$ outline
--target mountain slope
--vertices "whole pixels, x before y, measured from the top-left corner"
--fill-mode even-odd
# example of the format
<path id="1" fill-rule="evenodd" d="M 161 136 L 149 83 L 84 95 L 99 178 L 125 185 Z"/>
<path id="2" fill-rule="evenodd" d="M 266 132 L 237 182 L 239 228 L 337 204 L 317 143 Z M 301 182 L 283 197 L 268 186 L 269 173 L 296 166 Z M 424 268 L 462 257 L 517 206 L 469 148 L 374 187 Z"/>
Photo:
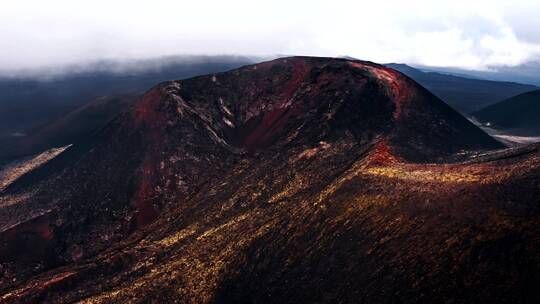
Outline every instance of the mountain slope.
<path id="1" fill-rule="evenodd" d="M 513 133 L 523 135 L 540 135 L 540 90 L 536 90 L 513 97 L 500 102 L 473 113 L 473 116 L 481 122 L 485 124 L 489 123 L 494 128 L 499 129 L 512 130 Z"/>
<path id="2" fill-rule="evenodd" d="M 536 86 L 509 82 L 494 81 L 462 77 L 455 75 L 432 72 L 425 72 L 403 64 L 392 64 L 385 65 L 403 73 L 410 77 L 432 92 L 455 109 L 465 114 L 469 114 L 480 109 L 516 95 L 537 89 Z"/>
<path id="3" fill-rule="evenodd" d="M 326 58 L 293 57 L 275 60 L 223 73 L 164 83 L 145 93 L 128 112 L 121 114 L 90 140 L 72 146 L 47 163 L 12 183 L 0 197 L 0 258 L 3 274 L 0 278 L 0 298 L 3 302 L 92 303 L 131 302 L 249 303 L 256 302 L 304 303 L 319 302 L 473 302 L 538 300 L 540 295 L 535 287 L 540 280 L 538 241 L 540 153 L 537 146 L 510 150 L 488 151 L 502 146 L 413 81 L 393 70 L 368 62 Z"/>
<path id="4" fill-rule="evenodd" d="M 60 118 L 50 123 L 40 126 L 28 131 L 28 135 L 1 140 L 0 143 L 4 148 L 0 150 L 0 160 L 5 159 L 11 159 L 34 154 L 44 151 L 51 148 L 64 146 L 75 143 L 82 140 L 103 127 L 109 121 L 123 111 L 126 111 L 138 96 L 135 94 L 125 94 L 127 95 L 107 96 L 101 97 L 91 100 Z"/>

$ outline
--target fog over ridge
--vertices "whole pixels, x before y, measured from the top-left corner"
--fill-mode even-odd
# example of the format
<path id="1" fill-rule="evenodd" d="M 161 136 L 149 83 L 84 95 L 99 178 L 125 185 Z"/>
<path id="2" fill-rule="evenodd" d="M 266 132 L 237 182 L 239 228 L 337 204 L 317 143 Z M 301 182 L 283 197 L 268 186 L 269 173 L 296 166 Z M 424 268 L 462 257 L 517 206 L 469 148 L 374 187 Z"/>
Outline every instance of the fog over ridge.
<path id="1" fill-rule="evenodd" d="M 410 64 L 489 71 L 504 66 L 512 67 L 540 60 L 540 21 L 535 15 L 540 9 L 540 2 L 531 0 L 507 1 L 497 0 L 457 1 L 343 1 L 245 1 L 241 0 L 182 2 L 160 0 L 152 1 L 110 1 L 98 0 L 86 3 L 63 0 L 39 1 L 33 0 L 4 3 L 0 15 L 0 39 L 3 43 L 0 53 L 0 75 L 25 75 L 74 69 L 101 63 L 140 60 L 190 54 L 209 55 L 235 54 L 267 58 L 282 54 L 325 56 L 345 55 L 377 62 L 402 62 Z"/>

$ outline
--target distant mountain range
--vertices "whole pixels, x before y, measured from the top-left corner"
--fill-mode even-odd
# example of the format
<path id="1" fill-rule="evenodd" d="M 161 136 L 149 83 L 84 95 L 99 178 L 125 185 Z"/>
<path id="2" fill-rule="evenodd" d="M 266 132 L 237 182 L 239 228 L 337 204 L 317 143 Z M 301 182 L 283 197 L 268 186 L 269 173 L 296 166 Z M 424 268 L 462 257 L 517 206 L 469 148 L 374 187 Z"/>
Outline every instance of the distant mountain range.
<path id="1" fill-rule="evenodd" d="M 437 72 L 450 74 L 465 75 L 476 78 L 498 81 L 509 81 L 540 86 L 540 62 L 529 62 L 515 66 L 497 66 L 491 67 L 487 70 L 468 70 L 457 68 L 422 66 L 416 66 L 419 70 Z"/>
<path id="2" fill-rule="evenodd" d="M 5 75 L 0 77 L 0 139 L 12 136 L 22 136 L 29 130 L 51 122 L 91 100 L 99 97 L 124 94 L 141 93 L 160 82 L 172 79 L 180 79 L 198 75 L 222 71 L 253 63 L 253 59 L 239 56 L 180 56 L 173 57 L 125 62 L 107 61 L 99 62 L 85 66 L 67 68 L 63 71 L 56 71 L 52 72 L 42 71 L 37 74 Z"/>
<path id="3" fill-rule="evenodd" d="M 28 74 L 0 77 L 0 166 L 7 161 L 26 155 L 37 153 L 47 149 L 77 142 L 102 127 L 112 118 L 128 107 L 142 93 L 156 84 L 171 79 L 181 79 L 193 76 L 228 70 L 254 62 L 253 58 L 234 56 L 181 56 L 176 57 L 124 62 L 100 62 L 82 67 L 76 67 L 47 74 Z"/>
<path id="4" fill-rule="evenodd" d="M 472 114 L 478 121 L 493 128 L 507 130 L 514 134 L 529 136 L 540 136 L 540 89 L 515 96 L 480 110 Z"/>
<path id="5" fill-rule="evenodd" d="M 425 71 L 403 64 L 390 63 L 385 65 L 403 73 L 410 77 L 429 90 L 455 109 L 466 115 L 470 114 L 495 103 L 520 94 L 538 89 L 536 86 L 511 82 L 505 82 L 480 79 L 463 74 L 459 74 Z"/>

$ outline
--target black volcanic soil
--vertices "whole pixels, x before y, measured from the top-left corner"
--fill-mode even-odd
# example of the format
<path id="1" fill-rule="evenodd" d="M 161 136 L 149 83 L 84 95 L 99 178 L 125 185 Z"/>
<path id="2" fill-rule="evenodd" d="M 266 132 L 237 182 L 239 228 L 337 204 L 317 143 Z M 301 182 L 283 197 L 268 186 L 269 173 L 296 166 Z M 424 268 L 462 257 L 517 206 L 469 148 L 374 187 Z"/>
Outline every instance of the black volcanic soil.
<path id="1" fill-rule="evenodd" d="M 372 63 L 328 58 L 293 57 L 280 59 L 217 74 L 163 83 L 143 95 L 127 113 L 119 115 L 94 137 L 69 148 L 54 159 L 11 184 L 0 196 L 0 301 L 7 303 L 120 303 L 418 303 L 538 302 L 540 277 L 539 233 L 540 157 L 539 146 L 501 150 L 502 146 L 410 79 L 393 70 Z"/>

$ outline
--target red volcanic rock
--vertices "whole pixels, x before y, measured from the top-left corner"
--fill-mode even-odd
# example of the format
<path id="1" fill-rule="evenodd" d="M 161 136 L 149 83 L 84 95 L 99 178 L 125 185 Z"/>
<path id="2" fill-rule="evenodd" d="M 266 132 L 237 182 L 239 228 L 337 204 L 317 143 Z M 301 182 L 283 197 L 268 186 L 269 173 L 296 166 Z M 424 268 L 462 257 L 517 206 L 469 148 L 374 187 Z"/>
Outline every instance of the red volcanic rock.
<path id="1" fill-rule="evenodd" d="M 144 94 L 129 111 L 118 116 L 92 138 L 73 146 L 54 159 L 11 184 L 0 196 L 0 269 L 0 300 L 9 304 L 31 299 L 52 303 L 83 301 L 90 303 L 136 302 L 251 303 L 375 302 L 380 303 L 528 301 L 540 299 L 534 286 L 540 281 L 538 212 L 540 156 L 537 147 L 491 151 L 502 146 L 415 82 L 396 71 L 368 62 L 328 58 L 293 57 L 283 58 L 222 73 L 162 83 Z M 35 242 L 41 250 L 23 250 Z"/>
<path id="2" fill-rule="evenodd" d="M 395 105 L 394 118 L 399 119 L 402 107 L 408 105 L 402 105 L 412 99 L 415 88 L 409 82 L 404 75 L 395 70 L 381 66 L 375 67 L 358 62 L 350 62 L 351 65 L 359 69 L 368 69 L 381 85 L 387 90 L 387 94 L 393 99 Z"/>
<path id="3" fill-rule="evenodd" d="M 378 165 L 391 165 L 401 161 L 403 161 L 395 155 L 391 150 L 387 143 L 383 140 L 377 143 L 373 150 L 372 155 L 370 159 L 371 163 Z"/>

